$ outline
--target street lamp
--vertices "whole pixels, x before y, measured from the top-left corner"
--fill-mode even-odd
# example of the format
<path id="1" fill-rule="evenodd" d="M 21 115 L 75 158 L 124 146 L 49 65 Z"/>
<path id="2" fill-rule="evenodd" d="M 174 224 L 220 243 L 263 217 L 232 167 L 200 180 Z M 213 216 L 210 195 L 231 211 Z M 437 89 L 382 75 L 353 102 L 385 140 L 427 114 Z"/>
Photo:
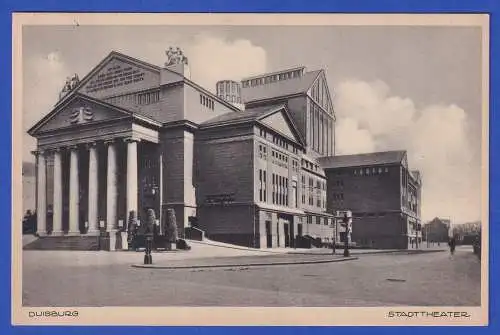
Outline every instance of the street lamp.
<path id="1" fill-rule="evenodd" d="M 344 257 L 349 257 L 350 255 L 348 242 L 349 238 L 348 238 L 350 231 L 350 220 L 347 214 L 348 213 L 344 213 L 343 222 L 343 226 L 345 227 L 345 231 L 344 250 Z"/>
<path id="2" fill-rule="evenodd" d="M 333 229 L 333 236 L 332 253 L 335 254 L 336 252 L 337 233 L 338 231 L 338 221 L 337 217 L 334 217 L 334 221 L 332 225 Z"/>

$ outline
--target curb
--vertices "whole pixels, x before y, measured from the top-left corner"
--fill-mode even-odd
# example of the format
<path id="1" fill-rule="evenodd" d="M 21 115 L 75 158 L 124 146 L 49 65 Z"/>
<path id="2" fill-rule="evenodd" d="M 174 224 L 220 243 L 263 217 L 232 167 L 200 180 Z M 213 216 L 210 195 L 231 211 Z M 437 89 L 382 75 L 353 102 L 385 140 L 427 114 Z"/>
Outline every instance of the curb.
<path id="1" fill-rule="evenodd" d="M 134 264 L 130 267 L 138 268 L 161 269 L 172 269 L 170 270 L 179 269 L 188 269 L 211 268 L 220 268 L 243 267 L 271 266 L 286 265 L 292 265 L 311 264 L 330 263 L 350 261 L 360 259 L 357 257 L 347 257 L 343 258 L 340 258 L 325 260 L 303 261 L 297 262 L 290 261 L 288 262 L 260 263 L 234 264 L 225 264 L 203 265 L 179 266 L 146 265 L 144 264 Z"/>
<path id="2" fill-rule="evenodd" d="M 423 254 L 428 253 L 443 252 L 447 250 L 400 250 L 378 251 L 373 251 L 362 253 L 352 253 L 351 249 L 351 253 L 356 256 L 370 255 L 385 254 Z M 319 256 L 332 255 L 332 253 L 315 253 L 299 252 L 295 252 L 292 251 L 285 254 L 311 255 L 317 255 Z"/>

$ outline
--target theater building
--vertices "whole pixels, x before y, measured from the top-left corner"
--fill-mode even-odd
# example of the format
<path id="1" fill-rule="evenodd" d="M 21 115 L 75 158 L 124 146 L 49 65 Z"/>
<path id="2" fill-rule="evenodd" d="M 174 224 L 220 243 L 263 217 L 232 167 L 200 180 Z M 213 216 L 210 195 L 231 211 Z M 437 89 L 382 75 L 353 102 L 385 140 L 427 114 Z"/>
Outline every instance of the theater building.
<path id="1" fill-rule="evenodd" d="M 165 211 L 174 208 L 181 235 L 186 227 L 196 226 L 212 239 L 255 247 L 292 247 L 297 235 L 307 235 L 325 240 L 332 237 L 332 215 L 327 212 L 327 178 L 318 161 L 318 157 L 334 155 L 335 150 L 334 131 L 335 115 L 323 70 L 308 72 L 302 67 L 245 79 L 241 83 L 225 80 L 217 84 L 217 95 L 191 81 L 187 59 L 180 50 L 169 49 L 165 66 L 159 67 L 113 51 L 81 80 L 76 76 L 66 83 L 54 108 L 28 131 L 37 140 L 36 159 L 36 198 L 38 236 L 62 240 L 67 237 L 76 236 L 98 241 L 100 236 L 112 236 L 124 230 L 130 212 L 134 210 L 143 221 L 146 209 L 153 208 L 160 223 L 166 218 Z"/>
<path id="2" fill-rule="evenodd" d="M 406 151 L 389 151 L 355 155 L 345 155 L 320 158 L 320 165 L 325 169 L 328 181 L 328 187 L 327 202 L 329 211 L 342 210 L 351 210 L 353 215 L 352 232 L 351 240 L 360 246 L 371 248 L 390 249 L 397 249 L 416 248 L 421 244 L 422 238 L 420 213 L 421 209 L 421 189 L 422 183 L 420 173 L 415 170 L 411 171 L 408 165 Z"/>

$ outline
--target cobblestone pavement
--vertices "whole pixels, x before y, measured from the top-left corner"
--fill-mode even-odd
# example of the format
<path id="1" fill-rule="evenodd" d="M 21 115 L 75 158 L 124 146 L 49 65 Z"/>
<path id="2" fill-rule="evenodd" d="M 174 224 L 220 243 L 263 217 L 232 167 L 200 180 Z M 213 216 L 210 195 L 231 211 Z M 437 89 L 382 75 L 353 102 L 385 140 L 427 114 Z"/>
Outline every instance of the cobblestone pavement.
<path id="1" fill-rule="evenodd" d="M 265 267 L 169 270 L 132 268 L 130 264 L 138 262 L 142 254 L 113 253 L 49 252 L 30 251 L 23 254 L 23 305 L 28 306 L 191 306 L 386 306 L 405 305 L 428 306 L 472 306 L 480 304 L 480 263 L 470 247 L 457 249 L 456 255 L 452 258 L 445 252 L 409 255 L 404 254 L 360 255 L 358 260 L 347 262 Z M 298 255 L 282 255 L 280 259 L 291 259 Z"/>

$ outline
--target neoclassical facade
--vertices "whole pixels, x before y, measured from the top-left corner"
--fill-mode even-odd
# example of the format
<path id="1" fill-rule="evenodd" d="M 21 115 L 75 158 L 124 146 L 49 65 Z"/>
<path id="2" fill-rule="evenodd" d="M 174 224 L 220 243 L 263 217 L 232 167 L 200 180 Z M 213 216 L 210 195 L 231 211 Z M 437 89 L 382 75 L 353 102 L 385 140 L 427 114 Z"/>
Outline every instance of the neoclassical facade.
<path id="1" fill-rule="evenodd" d="M 113 51 L 88 74 L 80 80 L 77 76 L 69 79 L 53 109 L 29 130 L 29 134 L 37 139 L 37 197 L 38 236 L 51 238 L 70 236 L 112 236 L 126 227 L 129 213 L 135 210 L 139 220 L 144 220 L 147 209 L 154 209 L 158 223 L 165 219 L 167 209 L 174 209 L 181 235 L 187 227 L 201 228 L 211 239 L 255 247 L 293 247 L 298 236 L 307 236 L 325 241 L 333 239 L 333 216 L 326 203 L 326 176 L 318 161 L 318 157 L 335 155 L 335 116 L 324 71 L 308 71 L 301 67 L 244 79 L 241 83 L 222 79 L 215 94 L 191 81 L 186 57 L 179 50 L 169 49 L 167 62 L 162 68 Z M 227 83 L 231 84 L 231 95 L 223 93 Z"/>

